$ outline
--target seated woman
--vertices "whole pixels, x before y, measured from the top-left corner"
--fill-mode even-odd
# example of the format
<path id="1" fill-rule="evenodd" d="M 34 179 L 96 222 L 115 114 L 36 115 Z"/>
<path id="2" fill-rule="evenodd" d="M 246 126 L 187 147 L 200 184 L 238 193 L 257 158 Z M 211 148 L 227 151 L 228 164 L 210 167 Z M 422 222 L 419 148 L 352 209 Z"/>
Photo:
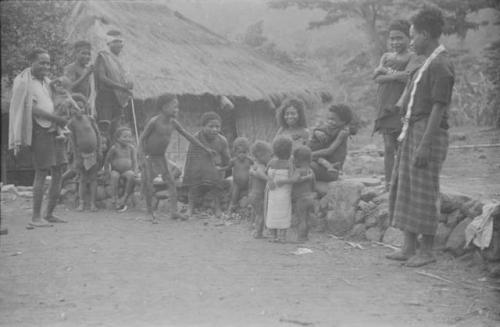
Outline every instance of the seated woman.
<path id="1" fill-rule="evenodd" d="M 336 104 L 329 107 L 326 119 L 328 122 L 328 132 L 318 133 L 315 137 L 320 139 L 320 142 L 310 142 L 309 145 L 312 151 L 313 162 L 311 163 L 311 167 L 314 172 L 317 181 L 331 182 L 337 180 L 339 176 L 338 171 L 326 169 L 326 165 L 321 164 L 321 160 L 326 160 L 337 169 L 341 170 L 347 155 L 347 140 L 350 133 L 349 125 L 352 120 L 352 114 L 351 110 L 347 105 L 341 104 Z"/>

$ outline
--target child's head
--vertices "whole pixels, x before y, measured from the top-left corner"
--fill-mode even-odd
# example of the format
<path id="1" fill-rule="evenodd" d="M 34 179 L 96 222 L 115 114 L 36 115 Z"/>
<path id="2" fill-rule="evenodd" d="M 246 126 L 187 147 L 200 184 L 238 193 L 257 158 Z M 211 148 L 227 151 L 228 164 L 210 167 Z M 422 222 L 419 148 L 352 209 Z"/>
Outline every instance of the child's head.
<path id="1" fill-rule="evenodd" d="M 305 146 L 301 146 L 296 149 L 293 151 L 294 165 L 298 168 L 304 168 L 309 167 L 312 159 L 312 153 L 310 148 Z"/>
<path id="2" fill-rule="evenodd" d="M 331 106 L 330 106 L 328 110 L 328 116 L 327 118 L 329 122 L 337 126 L 341 126 L 348 125 L 352 120 L 352 112 L 349 106 L 348 106 L 344 104 L 335 104 Z"/>
<path id="3" fill-rule="evenodd" d="M 176 118 L 178 114 L 179 110 L 179 105 L 178 100 L 176 95 L 170 94 L 164 94 L 158 97 L 157 105 L 158 111 L 159 112 L 167 117 L 172 118 Z"/>
<path id="4" fill-rule="evenodd" d="M 243 137 L 239 137 L 234 140 L 233 145 L 233 155 L 241 159 L 242 159 L 248 155 L 249 149 L 249 142 L 247 138 Z"/>
<path id="5" fill-rule="evenodd" d="M 126 144 L 128 144 L 132 142 L 132 133 L 129 127 L 120 127 L 115 131 L 114 138 L 116 141 L 117 142 L 123 145 Z"/>
<path id="6" fill-rule="evenodd" d="M 304 102 L 298 99 L 293 98 L 289 98 L 284 100 L 283 104 L 278 108 L 276 117 L 278 125 L 283 128 L 303 127 L 307 127 L 305 115 L 305 106 Z"/>
<path id="7" fill-rule="evenodd" d="M 90 42 L 86 41 L 77 41 L 74 45 L 74 50 L 75 58 L 78 63 L 83 66 L 85 66 L 90 62 L 91 58 L 91 46 Z"/>
<path id="8" fill-rule="evenodd" d="M 281 160 L 288 160 L 291 156 L 293 141 L 288 137 L 279 137 L 274 140 L 272 145 L 273 149 L 273 152 L 276 157 Z"/>
<path id="9" fill-rule="evenodd" d="M 221 117 L 216 113 L 212 111 L 203 114 L 201 118 L 202 131 L 206 138 L 212 139 L 216 137 L 220 132 L 221 128 Z"/>
<path id="10" fill-rule="evenodd" d="M 409 32 L 410 28 L 410 23 L 405 20 L 394 20 L 389 26 L 389 42 L 390 46 L 395 52 L 400 53 L 405 52 L 408 48 L 410 40 L 410 36 Z"/>
<path id="11" fill-rule="evenodd" d="M 79 93 L 73 93 L 72 96 L 72 98 L 83 112 L 87 114 L 89 114 L 89 109 L 88 100 L 83 94 Z"/>
<path id="12" fill-rule="evenodd" d="M 58 95 L 62 95 L 67 94 L 68 91 L 70 87 L 70 81 L 67 77 L 63 76 L 61 76 L 54 80 L 51 84 L 52 92 L 53 92 Z"/>
<path id="13" fill-rule="evenodd" d="M 257 140 L 252 145 L 250 150 L 252 155 L 255 159 L 255 160 L 261 164 L 266 165 L 270 160 L 272 158 L 273 152 L 272 146 L 267 142 L 263 141 Z"/>

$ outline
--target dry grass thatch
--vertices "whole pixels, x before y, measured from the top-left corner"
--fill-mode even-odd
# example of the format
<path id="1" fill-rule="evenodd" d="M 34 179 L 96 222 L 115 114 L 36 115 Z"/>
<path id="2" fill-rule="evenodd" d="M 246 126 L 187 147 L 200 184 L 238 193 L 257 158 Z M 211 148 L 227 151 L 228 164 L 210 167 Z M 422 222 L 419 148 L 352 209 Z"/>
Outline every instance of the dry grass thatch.
<path id="1" fill-rule="evenodd" d="M 111 29 L 119 29 L 124 36 L 125 46 L 121 55 L 134 80 L 135 96 L 142 99 L 154 97 L 166 93 L 199 95 L 204 93 L 247 97 L 250 101 L 289 94 L 302 95 L 302 97 L 314 96 L 320 88 L 319 84 L 305 73 L 292 72 L 271 63 L 256 55 L 238 47 L 222 37 L 191 21 L 163 4 L 152 1 L 122 1 L 82 1 L 76 5 L 68 22 L 68 42 L 73 42 L 81 39 L 90 41 L 96 50 L 105 49 L 105 33 Z"/>

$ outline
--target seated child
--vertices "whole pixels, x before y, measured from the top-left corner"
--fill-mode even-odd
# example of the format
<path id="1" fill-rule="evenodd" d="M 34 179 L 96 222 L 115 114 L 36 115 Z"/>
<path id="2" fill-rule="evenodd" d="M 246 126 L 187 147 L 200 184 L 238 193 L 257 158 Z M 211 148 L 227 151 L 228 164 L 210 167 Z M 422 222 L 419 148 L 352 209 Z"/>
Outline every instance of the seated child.
<path id="1" fill-rule="evenodd" d="M 223 176 L 217 167 L 223 167 L 228 165 L 230 159 L 228 142 L 225 137 L 220 134 L 221 124 L 221 118 L 216 112 L 207 112 L 202 115 L 201 119 L 202 129 L 195 134 L 195 138 L 205 147 L 213 151 L 212 157 L 197 144 L 190 144 L 188 149 L 184 171 L 183 184 L 189 188 L 188 195 L 188 215 L 193 215 L 195 204 L 203 194 L 203 190 L 207 189 L 214 194 L 215 200 L 215 215 L 220 218 L 221 212 L 220 203 L 223 185 Z"/>
<path id="2" fill-rule="evenodd" d="M 116 130 L 114 140 L 115 138 L 115 144 L 111 147 L 107 153 L 104 165 L 106 172 L 110 173 L 110 179 L 113 192 L 113 202 L 117 210 L 126 210 L 127 200 L 134 191 L 135 185 L 135 178 L 137 169 L 136 150 L 132 140 L 132 133 L 130 129 L 126 127 L 121 127 Z M 126 183 L 122 198 L 118 199 L 119 195 L 119 183 L 120 179 L 124 179 Z"/>
<path id="3" fill-rule="evenodd" d="M 153 207 L 152 203 L 154 192 L 153 180 L 159 174 L 161 174 L 164 182 L 167 183 L 169 192 L 170 216 L 171 219 L 180 219 L 184 220 L 188 218 L 179 213 L 177 209 L 177 191 L 175 182 L 169 170 L 165 155 L 174 130 L 178 132 L 188 140 L 190 144 L 194 144 L 210 158 L 212 151 L 206 147 L 196 138 L 191 135 L 180 125 L 176 119 L 179 111 L 179 103 L 175 95 L 166 94 L 159 97 L 157 102 L 159 114 L 151 118 L 146 125 L 140 137 L 139 148 L 139 155 L 141 159 L 143 169 L 141 174 L 148 212 L 152 217 L 152 222 L 157 224 L 157 219 L 153 211 Z M 205 166 L 208 163 L 200 163 Z"/>
<path id="4" fill-rule="evenodd" d="M 250 183 L 249 200 L 249 205 L 253 208 L 255 226 L 256 228 L 254 235 L 255 238 L 263 238 L 264 220 L 264 202 L 266 185 L 268 178 L 266 174 L 266 167 L 273 155 L 272 147 L 269 143 L 262 141 L 255 141 L 251 148 L 251 153 L 255 160 L 254 164 L 249 173 L 251 177 Z"/>
<path id="5" fill-rule="evenodd" d="M 249 150 L 249 142 L 247 138 L 243 137 L 238 137 L 233 143 L 233 153 L 234 157 L 230 160 L 228 166 L 219 169 L 223 171 L 232 168 L 232 175 L 233 179 L 231 191 L 231 202 L 228 211 L 233 212 L 244 191 L 248 191 L 249 185 L 249 172 L 253 162 L 248 156 Z"/>
<path id="6" fill-rule="evenodd" d="M 293 141 L 288 137 L 283 136 L 275 138 L 272 146 L 275 157 L 269 161 L 267 169 L 268 183 L 265 220 L 266 227 L 271 230 L 273 237 L 272 242 L 285 242 L 286 238 L 286 232 L 291 224 L 292 207 L 291 196 L 292 185 L 297 179 L 292 177 L 292 171 L 290 165 L 290 159 L 292 152 Z"/>
<path id="7" fill-rule="evenodd" d="M 52 94 L 52 101 L 53 99 L 55 113 L 59 116 L 68 119 L 70 118 L 70 106 L 72 105 L 70 101 L 66 101 L 72 98 L 68 90 L 69 86 L 69 80 L 65 77 L 59 77 L 50 83 Z M 56 133 L 56 139 L 60 140 L 65 139 L 69 136 L 70 132 L 67 126 L 63 127 L 60 127 L 54 123 L 53 123 L 48 131 Z"/>
<path id="8" fill-rule="evenodd" d="M 90 187 L 90 208 L 92 212 L 98 210 L 95 204 L 97 188 L 97 175 L 100 168 L 99 163 L 101 160 L 101 143 L 100 134 L 96 124 L 93 118 L 85 114 L 84 110 L 76 106 L 72 106 L 71 117 L 68 127 L 71 132 L 71 136 L 73 155 L 73 162 L 74 168 L 79 176 L 79 194 L 80 202 L 77 211 L 84 211 L 84 201 L 87 188 Z"/>
<path id="9" fill-rule="evenodd" d="M 328 125 L 329 132 L 320 143 L 312 144 L 312 160 L 311 167 L 315 174 L 316 180 L 321 181 L 330 182 L 338 179 L 339 174 L 335 171 L 329 171 L 322 165 L 317 162 L 321 158 L 341 170 L 347 155 L 347 140 L 350 133 L 349 125 L 352 119 L 352 113 L 350 108 L 346 105 L 341 104 L 337 104 L 329 107 L 327 115 Z"/>
<path id="10" fill-rule="evenodd" d="M 336 130 L 335 121 L 328 119 L 327 120 L 321 119 L 316 125 L 313 129 L 308 145 L 309 148 L 313 151 L 319 150 L 326 147 L 331 140 L 334 136 L 337 131 Z M 329 162 L 329 161 L 322 157 L 315 158 L 316 163 L 324 168 L 329 172 L 336 173 L 337 171 L 336 166 L 338 166 L 338 163 L 333 164 Z"/>
<path id="11" fill-rule="evenodd" d="M 294 173 L 298 181 L 292 185 L 292 199 L 294 215 L 298 220 L 298 237 L 297 242 L 303 242 L 308 239 L 309 223 L 311 213 L 314 211 L 314 195 L 315 179 L 313 171 L 310 167 L 311 161 L 311 150 L 307 147 L 303 146 L 296 149 L 293 154 L 294 166 Z"/>

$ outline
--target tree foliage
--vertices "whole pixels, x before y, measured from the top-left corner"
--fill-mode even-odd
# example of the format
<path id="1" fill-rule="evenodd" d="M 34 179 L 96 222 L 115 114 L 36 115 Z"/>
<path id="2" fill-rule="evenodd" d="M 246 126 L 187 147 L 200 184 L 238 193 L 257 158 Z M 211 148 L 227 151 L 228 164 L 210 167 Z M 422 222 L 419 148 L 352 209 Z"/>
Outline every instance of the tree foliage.
<path id="1" fill-rule="evenodd" d="M 52 73 L 59 74 L 67 60 L 65 53 L 65 42 L 64 21 L 71 10 L 74 2 L 66 1 L 47 0 L 39 1 L 18 1 L 10 0 L 0 2 L 1 10 L 1 63 L 2 75 L 7 76 L 7 80 L 11 82 L 14 76 L 23 69 L 27 67 L 28 63 L 26 56 L 34 47 L 41 47 L 49 51 L 52 59 Z"/>
<path id="2" fill-rule="evenodd" d="M 401 16 L 401 10 L 417 10 L 423 3 L 410 0 L 296 0 L 270 0 L 269 7 L 276 9 L 285 9 L 291 7 L 296 7 L 300 9 L 319 9 L 325 12 L 324 17 L 318 21 L 313 21 L 309 23 L 309 28 L 312 29 L 334 24 L 349 18 L 357 18 L 361 20 L 363 29 L 371 41 L 372 45 L 374 58 L 378 58 L 382 53 L 386 51 L 386 27 L 391 19 Z M 480 24 L 469 21 L 467 18 L 468 13 L 476 12 L 481 9 L 495 6 L 495 0 L 428 0 L 423 4 L 437 6 L 444 12 L 446 26 L 443 32 L 448 35 L 455 34 L 461 39 L 465 39 L 468 31 L 472 29 L 477 29 Z"/>

